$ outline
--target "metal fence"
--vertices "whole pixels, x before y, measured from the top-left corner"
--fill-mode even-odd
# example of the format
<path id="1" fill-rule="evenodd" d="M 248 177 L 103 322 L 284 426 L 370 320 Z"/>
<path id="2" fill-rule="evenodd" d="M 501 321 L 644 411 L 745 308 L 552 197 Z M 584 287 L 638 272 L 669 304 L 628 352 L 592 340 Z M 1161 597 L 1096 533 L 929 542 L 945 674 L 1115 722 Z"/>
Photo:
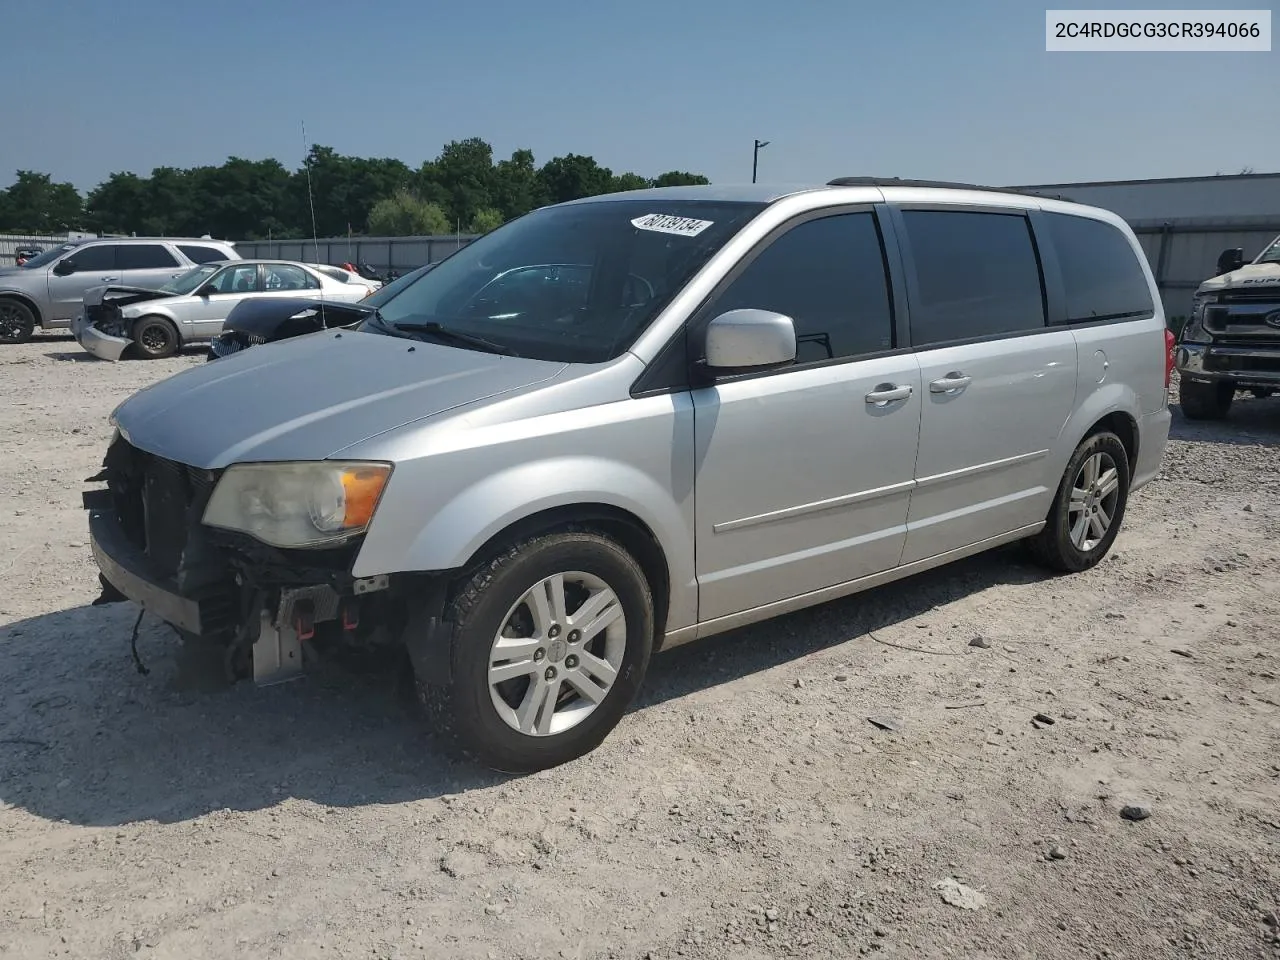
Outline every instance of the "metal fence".
<path id="1" fill-rule="evenodd" d="M 1280 212 L 1267 216 L 1212 219 L 1202 218 L 1131 222 L 1155 274 L 1168 317 L 1187 316 L 1196 287 L 1214 273 L 1218 256 L 1224 249 L 1242 246 L 1249 261 L 1280 233 Z M 393 269 L 402 273 L 429 262 L 439 261 L 476 238 L 472 235 L 416 237 L 358 237 L 324 238 L 317 241 L 297 239 L 237 242 L 236 248 L 243 258 L 273 258 L 337 264 L 342 262 L 367 263 L 382 272 Z"/>
<path id="2" fill-rule="evenodd" d="M 243 258 L 278 259 L 333 264 L 345 263 L 368 264 L 380 272 L 394 270 L 403 273 L 428 263 L 442 260 L 475 239 L 476 235 L 456 235 L 450 236 L 400 237 L 349 237 L 255 241 L 237 241 L 236 250 Z"/>

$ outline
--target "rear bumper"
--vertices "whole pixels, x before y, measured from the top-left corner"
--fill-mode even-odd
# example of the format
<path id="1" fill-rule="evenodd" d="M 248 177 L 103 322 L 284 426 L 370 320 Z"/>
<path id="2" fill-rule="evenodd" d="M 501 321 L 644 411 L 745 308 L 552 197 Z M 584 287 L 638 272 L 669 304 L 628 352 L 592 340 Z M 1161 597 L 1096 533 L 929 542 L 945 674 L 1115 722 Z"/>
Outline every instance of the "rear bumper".
<path id="1" fill-rule="evenodd" d="M 93 491 L 83 494 L 84 505 L 89 513 L 90 544 L 93 556 L 104 579 L 126 597 L 168 623 L 195 634 L 206 634 L 211 618 L 210 600 L 184 596 L 172 581 L 157 575 L 151 570 L 145 553 L 128 539 L 119 521 L 110 493 L 106 491 Z"/>
<path id="2" fill-rule="evenodd" d="M 1130 491 L 1135 492 L 1150 482 L 1158 475 L 1166 451 L 1172 418 L 1170 410 L 1166 407 L 1160 410 L 1142 417 L 1138 428 L 1138 454 L 1131 480 Z"/>
<path id="3" fill-rule="evenodd" d="M 1179 343 L 1175 352 L 1175 364 L 1181 376 L 1196 382 L 1206 383 L 1227 380 L 1243 386 L 1265 386 L 1280 387 L 1280 342 L 1273 346 L 1235 346 L 1195 343 Z"/>
<path id="4" fill-rule="evenodd" d="M 82 313 L 71 322 L 71 330 L 77 342 L 90 354 L 101 359 L 117 362 L 133 341 L 126 338 L 109 335 L 88 324 Z"/>

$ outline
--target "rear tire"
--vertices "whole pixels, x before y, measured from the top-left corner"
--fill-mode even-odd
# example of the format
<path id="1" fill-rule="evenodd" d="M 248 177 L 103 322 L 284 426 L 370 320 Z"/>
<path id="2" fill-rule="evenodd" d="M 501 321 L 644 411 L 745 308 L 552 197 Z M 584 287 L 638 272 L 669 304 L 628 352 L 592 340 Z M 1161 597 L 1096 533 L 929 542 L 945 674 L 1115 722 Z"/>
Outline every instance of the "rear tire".
<path id="1" fill-rule="evenodd" d="M 1179 383 L 1179 401 L 1184 416 L 1191 420 L 1220 420 L 1226 417 L 1234 398 L 1234 385 L 1228 381 L 1215 382 L 1207 384 L 1197 383 L 1184 379 Z"/>
<path id="2" fill-rule="evenodd" d="M 27 305 L 18 300 L 9 298 L 0 298 L 0 344 L 21 344 L 31 340 L 37 325 L 35 314 Z"/>
<path id="3" fill-rule="evenodd" d="M 1130 468 L 1127 451 L 1117 435 L 1109 432 L 1098 432 L 1084 439 L 1073 454 L 1064 473 L 1043 530 L 1027 543 L 1032 556 L 1041 565 L 1060 572 L 1081 572 L 1094 566 L 1105 557 L 1119 532 L 1126 508 L 1130 482 Z"/>
<path id="4" fill-rule="evenodd" d="M 505 773 L 526 773 L 553 767 L 586 754 L 600 744 L 621 719 L 641 685 L 653 647 L 654 617 L 650 587 L 638 563 L 616 542 L 592 532 L 576 531 L 543 535 L 512 545 L 463 582 L 446 611 L 443 628 L 452 632 L 440 655 L 450 657 L 450 682 L 418 675 L 418 691 L 447 749 Z"/>
<path id="5" fill-rule="evenodd" d="M 139 355 L 146 359 L 162 359 L 174 356 L 180 345 L 180 340 L 176 329 L 171 322 L 162 317 L 149 316 L 139 319 L 135 324 L 133 330 L 133 340 Z"/>

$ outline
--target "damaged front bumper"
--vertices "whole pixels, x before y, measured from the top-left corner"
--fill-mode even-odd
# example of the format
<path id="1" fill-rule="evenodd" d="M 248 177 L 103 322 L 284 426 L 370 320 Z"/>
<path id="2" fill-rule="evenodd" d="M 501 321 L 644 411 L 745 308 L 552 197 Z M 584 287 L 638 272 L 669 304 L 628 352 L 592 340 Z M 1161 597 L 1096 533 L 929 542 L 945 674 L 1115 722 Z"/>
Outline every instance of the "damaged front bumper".
<path id="1" fill-rule="evenodd" d="M 349 573 L 356 547 L 306 552 L 305 557 L 274 549 L 245 536 L 206 528 L 199 522 L 219 475 L 146 454 L 118 436 L 111 445 L 102 472 L 91 480 L 106 482 L 106 488 L 84 492 L 83 503 L 88 513 L 91 549 L 104 586 L 103 603 L 127 598 L 184 633 L 215 641 L 227 648 L 227 662 L 236 676 L 251 676 L 259 684 L 277 683 L 300 675 L 307 642 L 376 645 L 401 641 L 403 618 L 387 576 L 356 578 Z"/>
<path id="2" fill-rule="evenodd" d="M 71 328 L 74 337 L 83 349 L 97 358 L 114 362 L 119 361 L 133 341 L 128 337 L 112 335 L 100 329 L 87 320 L 82 313 L 72 321 Z"/>

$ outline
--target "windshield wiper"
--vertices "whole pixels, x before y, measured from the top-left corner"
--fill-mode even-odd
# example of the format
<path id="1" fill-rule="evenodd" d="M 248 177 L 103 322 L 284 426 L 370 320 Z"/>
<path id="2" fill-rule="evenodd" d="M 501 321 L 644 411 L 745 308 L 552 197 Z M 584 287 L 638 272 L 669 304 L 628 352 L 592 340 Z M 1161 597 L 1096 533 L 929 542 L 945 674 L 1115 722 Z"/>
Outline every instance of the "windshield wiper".
<path id="1" fill-rule="evenodd" d="M 517 352 L 506 346 L 476 335 L 463 332 L 443 325 L 436 321 L 405 323 L 387 323 L 380 314 L 374 314 L 382 324 L 395 330 L 416 333 L 425 333 L 456 344 L 474 347 L 489 352 L 514 357 L 520 356 Z"/>

